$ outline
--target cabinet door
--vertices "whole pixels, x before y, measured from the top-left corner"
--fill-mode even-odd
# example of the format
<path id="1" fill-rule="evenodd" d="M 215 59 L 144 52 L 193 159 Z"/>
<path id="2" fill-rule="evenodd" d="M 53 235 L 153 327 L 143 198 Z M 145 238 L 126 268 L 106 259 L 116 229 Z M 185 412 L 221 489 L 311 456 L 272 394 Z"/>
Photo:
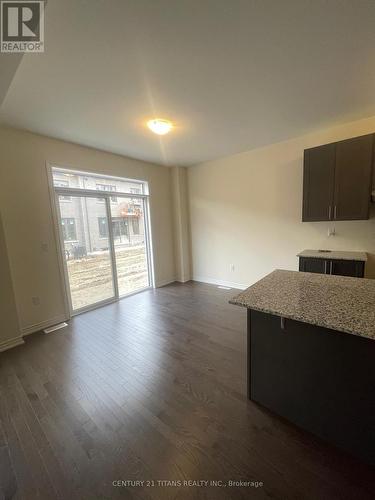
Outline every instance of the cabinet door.
<path id="1" fill-rule="evenodd" d="M 329 263 L 326 259 L 314 258 L 308 258 L 300 257 L 299 266 L 299 271 L 306 272 L 326 274 L 329 273 Z"/>
<path id="2" fill-rule="evenodd" d="M 341 260 L 332 260 L 330 263 L 329 269 L 330 274 L 336 275 L 356 277 L 364 277 L 364 263 L 359 261 Z"/>
<path id="3" fill-rule="evenodd" d="M 345 220 L 368 219 L 370 202 L 373 153 L 373 142 L 374 136 L 372 134 L 348 140 L 339 142 L 336 145 L 335 186 L 334 199 L 334 218 L 337 220 Z"/>
<path id="4" fill-rule="evenodd" d="M 302 221 L 319 221 L 330 220 L 333 215 L 334 170 L 335 164 L 335 144 L 331 144 L 309 149 L 304 151 L 304 169 L 303 192 L 303 212 Z"/>
<path id="5" fill-rule="evenodd" d="M 248 339 L 249 345 L 249 374 L 250 398 L 265 407 L 305 429 L 338 446 L 355 454 L 375 465 L 374 400 L 375 374 L 374 366 L 375 352 L 375 344 L 374 340 L 343 333 L 309 324 L 287 319 L 282 330 L 280 317 L 252 310 L 249 316 Z"/>

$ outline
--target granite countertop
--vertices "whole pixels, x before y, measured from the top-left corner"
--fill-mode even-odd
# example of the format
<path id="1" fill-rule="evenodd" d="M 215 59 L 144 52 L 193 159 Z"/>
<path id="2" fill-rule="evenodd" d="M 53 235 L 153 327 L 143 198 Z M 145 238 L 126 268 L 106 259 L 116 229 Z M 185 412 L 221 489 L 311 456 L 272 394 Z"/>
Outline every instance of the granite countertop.
<path id="1" fill-rule="evenodd" d="M 319 258 L 326 259 L 326 258 L 338 260 L 349 260 L 360 261 L 367 262 L 367 254 L 364 252 L 359 252 L 337 251 L 328 251 L 310 250 L 306 249 L 296 255 L 302 257 Z"/>
<path id="2" fill-rule="evenodd" d="M 357 278 L 281 270 L 276 270 L 271 273 L 229 301 L 232 304 L 327 328 L 360 336 L 375 340 L 375 280 L 362 278 Z"/>

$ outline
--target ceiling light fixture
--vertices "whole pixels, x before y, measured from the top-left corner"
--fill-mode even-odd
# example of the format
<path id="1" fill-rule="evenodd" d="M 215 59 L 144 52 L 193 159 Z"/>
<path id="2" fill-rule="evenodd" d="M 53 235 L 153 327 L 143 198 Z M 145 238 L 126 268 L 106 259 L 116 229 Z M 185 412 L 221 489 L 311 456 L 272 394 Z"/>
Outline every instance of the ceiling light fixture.
<path id="1" fill-rule="evenodd" d="M 160 135 L 164 135 L 170 132 L 173 127 L 173 123 L 168 120 L 162 119 L 152 119 L 147 122 L 147 124 L 148 128 L 153 132 L 156 134 Z"/>

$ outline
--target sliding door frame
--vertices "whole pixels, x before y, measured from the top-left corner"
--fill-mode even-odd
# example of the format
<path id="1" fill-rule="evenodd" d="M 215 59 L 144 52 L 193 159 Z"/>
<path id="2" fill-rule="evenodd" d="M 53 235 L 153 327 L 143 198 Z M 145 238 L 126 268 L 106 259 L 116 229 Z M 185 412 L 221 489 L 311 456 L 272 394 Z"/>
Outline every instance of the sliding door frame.
<path id="1" fill-rule="evenodd" d="M 65 249 L 65 243 L 62 230 L 61 222 L 61 214 L 59 196 L 69 196 L 79 198 L 103 198 L 97 195 L 92 190 L 90 196 L 87 192 L 83 193 L 74 193 L 69 190 L 63 189 L 61 190 L 55 187 L 55 202 L 57 207 L 58 219 L 58 226 L 60 245 L 60 251 L 62 255 L 64 266 L 64 271 L 66 288 L 66 292 L 68 300 L 70 317 L 80 314 L 117 301 L 119 297 L 117 287 L 117 281 L 115 273 L 116 266 L 112 252 L 110 237 L 110 233 L 108 234 L 109 248 L 109 255 L 111 266 L 111 271 L 113 291 L 113 296 L 109 298 L 88 305 L 77 309 L 73 309 L 71 297 L 70 280 L 66 260 L 64 259 Z M 105 211 L 108 223 L 108 229 L 110 226 L 111 220 L 108 211 L 107 200 L 105 197 Z"/>
<path id="2" fill-rule="evenodd" d="M 113 192 L 97 190 L 89 190 L 73 188 L 57 187 L 53 185 L 53 176 L 52 171 L 53 167 L 68 170 L 67 167 L 60 167 L 59 165 L 47 162 L 47 174 L 49 186 L 52 209 L 52 217 L 54 226 L 56 243 L 58 254 L 59 266 L 63 284 L 65 312 L 68 320 L 76 315 L 96 309 L 102 306 L 114 303 L 124 298 L 155 287 L 154 277 L 150 216 L 149 199 L 149 195 L 141 194 L 132 194 L 116 192 L 116 198 L 133 199 L 142 199 L 144 218 L 144 224 L 148 281 L 149 285 L 123 295 L 119 294 L 118 280 L 111 207 L 111 197 L 113 197 Z M 106 213 L 108 224 L 109 254 L 111 263 L 112 279 L 114 292 L 114 296 L 108 299 L 74 310 L 72 305 L 70 284 L 66 260 L 64 259 L 65 249 L 65 244 L 62 231 L 61 222 L 61 214 L 59 196 L 66 196 L 96 198 L 103 198 L 105 201 Z M 68 168 L 74 172 L 82 172 L 78 169 Z M 103 174 L 102 177 L 111 177 Z M 96 173 L 92 175 L 101 175 Z"/>

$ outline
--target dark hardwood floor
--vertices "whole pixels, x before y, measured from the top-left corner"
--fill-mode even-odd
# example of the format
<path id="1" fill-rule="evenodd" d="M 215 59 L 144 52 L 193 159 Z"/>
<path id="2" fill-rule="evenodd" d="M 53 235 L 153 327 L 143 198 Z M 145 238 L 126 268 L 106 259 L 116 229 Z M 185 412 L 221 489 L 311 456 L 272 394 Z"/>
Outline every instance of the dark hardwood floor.
<path id="1" fill-rule="evenodd" d="M 147 291 L 73 319 L 68 328 L 49 335 L 35 334 L 27 338 L 26 344 L 0 355 L 0 499 L 105 499 L 109 498 L 150 499 L 278 499 L 282 500 L 365 499 L 374 498 L 375 486 L 374 470 L 289 424 L 247 400 L 245 382 L 246 365 L 245 352 L 246 311 L 226 303 L 235 291 L 221 290 L 214 286 L 195 283 L 170 285 L 154 291 Z M 225 481 L 236 480 L 264 482 L 261 487 L 195 486 L 158 485 L 157 481 L 201 481 Z M 145 481 L 143 486 L 117 486 L 117 481 Z"/>

